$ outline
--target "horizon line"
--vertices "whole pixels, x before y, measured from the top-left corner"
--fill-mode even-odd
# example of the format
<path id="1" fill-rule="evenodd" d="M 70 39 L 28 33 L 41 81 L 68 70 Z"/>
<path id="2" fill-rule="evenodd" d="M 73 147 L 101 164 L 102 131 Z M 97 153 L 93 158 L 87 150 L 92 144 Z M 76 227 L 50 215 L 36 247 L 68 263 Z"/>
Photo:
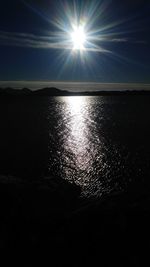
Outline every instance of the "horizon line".
<path id="1" fill-rule="evenodd" d="M 90 81 L 71 81 L 63 80 L 59 81 L 55 80 L 0 80 L 0 83 L 8 83 L 15 82 L 19 83 L 24 82 L 32 82 L 30 83 L 34 82 L 39 83 L 37 82 L 41 83 L 39 82 L 44 83 L 90 83 L 95 84 L 93 83 L 98 84 L 137 84 L 135 85 L 141 84 L 150 85 L 150 82 L 135 82 L 137 81 L 133 82 L 106 82 Z"/>

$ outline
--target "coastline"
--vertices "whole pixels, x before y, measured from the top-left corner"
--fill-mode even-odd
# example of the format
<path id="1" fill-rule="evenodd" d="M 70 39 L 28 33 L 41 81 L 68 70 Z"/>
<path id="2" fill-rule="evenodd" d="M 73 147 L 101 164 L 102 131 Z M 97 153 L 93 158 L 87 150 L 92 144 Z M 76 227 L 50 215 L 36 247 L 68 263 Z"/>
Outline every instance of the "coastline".
<path id="1" fill-rule="evenodd" d="M 28 88 L 24 88 L 20 89 L 9 87 L 5 87 L 7 88 L 0 88 L 0 97 L 7 97 L 14 96 L 18 97 L 29 96 L 50 96 L 48 97 L 55 96 L 128 96 L 140 95 L 138 96 L 145 95 L 150 95 L 150 90 L 128 90 L 130 89 L 124 90 L 111 90 L 91 91 L 73 91 L 63 90 L 53 87 L 48 87 L 39 89 L 34 91 Z"/>
<path id="2" fill-rule="evenodd" d="M 132 185 L 136 193 L 132 191 L 112 194 L 103 198 L 89 199 L 80 199 L 80 190 L 77 186 L 69 184 L 67 181 L 63 181 L 58 178 L 46 178 L 41 182 L 23 182 L 13 177 L 1 177 L 0 187 L 1 229 L 1 236 L 0 247 L 9 253 L 12 253 L 17 267 L 19 264 L 18 253 L 24 258 L 27 250 L 31 256 L 30 265 L 34 266 L 53 262 L 53 266 L 91 266 L 91 264 L 96 264 L 100 257 L 101 265 L 104 266 L 114 263 L 118 266 L 123 266 L 124 258 L 125 254 L 129 264 L 137 264 L 144 259 L 141 250 L 146 247 L 145 239 L 149 239 L 150 232 L 149 228 L 150 218 L 150 200 L 149 187 L 143 193 L 140 185 Z M 23 266 L 27 266 L 29 259 L 26 257 Z M 12 261 L 7 258 L 8 264 Z"/>

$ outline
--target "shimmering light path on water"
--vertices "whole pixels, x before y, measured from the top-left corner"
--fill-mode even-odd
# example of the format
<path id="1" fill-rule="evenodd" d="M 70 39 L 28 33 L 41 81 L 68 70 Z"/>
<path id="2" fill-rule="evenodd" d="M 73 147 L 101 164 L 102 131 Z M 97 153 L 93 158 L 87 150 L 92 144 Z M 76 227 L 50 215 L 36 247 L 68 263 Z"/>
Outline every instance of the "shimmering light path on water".
<path id="1" fill-rule="evenodd" d="M 51 162 L 60 161 L 61 171 L 66 179 L 73 181 L 78 184 L 83 188 L 89 186 L 92 180 L 96 183 L 96 176 L 98 177 L 100 169 L 101 171 L 104 166 L 102 163 L 104 156 L 104 151 L 102 151 L 102 144 L 103 136 L 100 135 L 100 131 L 101 125 L 99 125 L 99 130 L 97 127 L 97 123 L 93 116 L 94 112 L 93 108 L 95 109 L 93 105 L 97 98 L 84 97 L 75 97 L 67 97 L 57 98 L 56 102 L 57 112 L 59 112 L 59 116 L 57 119 L 56 125 L 58 135 L 57 144 L 57 159 L 50 160 L 50 166 Z M 100 101 L 98 105 L 99 109 L 103 102 L 104 101 Z M 51 145 L 50 148 L 51 151 Z"/>
<path id="2" fill-rule="evenodd" d="M 85 195 L 97 194 L 100 195 L 104 193 L 108 193 L 115 189 L 120 190 L 124 189 L 129 182 L 136 177 L 141 165 L 143 164 L 140 158 L 140 151 L 142 148 L 142 144 L 137 142 L 135 136 L 139 130 L 139 126 L 135 116 L 137 114 L 132 111 L 134 104 L 129 103 L 127 98 L 122 98 L 120 102 L 120 97 L 91 97 L 78 96 L 74 97 L 61 97 L 55 98 L 55 103 L 50 102 L 49 115 L 49 124 L 53 120 L 53 125 L 50 129 L 49 134 L 49 151 L 50 155 L 49 164 L 49 170 L 59 176 L 80 185 Z"/>
<path id="3" fill-rule="evenodd" d="M 66 122 L 66 129 L 68 130 L 68 134 L 64 136 L 64 142 L 63 144 L 66 151 L 68 151 L 68 155 L 71 154 L 73 155 L 72 164 L 77 171 L 77 177 L 79 178 L 74 177 L 77 183 L 83 186 L 87 185 L 90 181 L 91 177 L 91 172 L 94 172 L 93 166 L 94 160 L 98 157 L 102 156 L 102 152 L 98 151 L 101 147 L 99 137 L 96 133 L 96 126 L 94 120 L 92 120 L 91 115 L 92 111 L 91 110 L 90 102 L 88 98 L 80 97 L 68 97 L 66 100 L 65 118 Z M 66 168 L 66 176 L 68 176 L 68 171 Z M 66 158 L 63 156 L 65 163 Z"/>
<path id="4" fill-rule="evenodd" d="M 148 115 L 150 112 L 150 96 L 137 94 L 132 95 L 128 94 L 119 96 L 113 94 L 110 96 L 50 97 L 33 97 L 1 98 L 0 107 L 1 128 L 0 135 L 0 173 L 6 175 L 16 176 L 29 181 L 53 177 L 59 177 L 75 183 L 80 186 L 84 195 L 89 196 L 107 194 L 113 191 L 125 190 L 129 187 L 135 189 L 139 187 L 140 192 L 142 185 L 146 189 L 148 188 L 150 172 L 150 118 Z"/>

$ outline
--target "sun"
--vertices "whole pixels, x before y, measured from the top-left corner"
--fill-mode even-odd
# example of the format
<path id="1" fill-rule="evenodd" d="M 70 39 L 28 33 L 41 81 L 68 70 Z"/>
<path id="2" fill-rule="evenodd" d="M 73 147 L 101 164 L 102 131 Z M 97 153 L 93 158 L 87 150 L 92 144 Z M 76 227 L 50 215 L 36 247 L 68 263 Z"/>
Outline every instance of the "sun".
<path id="1" fill-rule="evenodd" d="M 78 26 L 73 26 L 73 32 L 71 34 L 71 40 L 73 44 L 73 49 L 76 50 L 83 50 L 85 49 L 85 45 L 84 47 L 86 40 L 86 34 L 84 30 L 84 27 L 80 25 Z"/>

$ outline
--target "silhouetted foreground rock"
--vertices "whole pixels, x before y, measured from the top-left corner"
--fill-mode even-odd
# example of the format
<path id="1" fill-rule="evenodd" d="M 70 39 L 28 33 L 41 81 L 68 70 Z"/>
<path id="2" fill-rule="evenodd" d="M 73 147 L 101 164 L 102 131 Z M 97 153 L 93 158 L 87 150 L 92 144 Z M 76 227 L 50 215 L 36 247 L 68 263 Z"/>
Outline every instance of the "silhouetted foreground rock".
<path id="1" fill-rule="evenodd" d="M 13 216 L 17 216 L 20 208 L 22 217 L 23 215 L 25 219 L 34 219 L 42 217 L 47 217 L 54 212 L 54 214 L 59 213 L 67 212 L 72 209 L 75 202 L 80 193 L 80 189 L 76 185 L 68 183 L 66 181 L 56 177 L 55 178 L 51 177 L 45 178 L 41 181 L 33 182 L 26 182 L 13 177 L 1 177 L 0 188 L 0 197 L 1 203 L 4 209 L 4 213 L 11 216 L 13 210 Z M 10 209 L 6 208 L 7 203 Z M 1 215 L 2 213 L 2 207 L 1 209 Z"/>
<path id="2" fill-rule="evenodd" d="M 80 198 L 80 190 L 76 185 L 72 185 L 58 178 L 46 178 L 41 181 L 29 183 L 10 177 L 1 177 L 0 190 L 0 249 L 10 256 L 5 258 L 5 266 L 15 265 L 16 266 L 106 266 L 142 266 L 146 266 L 144 262 L 148 260 L 147 254 L 149 249 L 150 231 L 149 227 L 150 223 L 150 195 L 148 191 L 134 196 L 132 191 L 118 194 L 113 194 L 102 199 L 86 200 Z"/>

